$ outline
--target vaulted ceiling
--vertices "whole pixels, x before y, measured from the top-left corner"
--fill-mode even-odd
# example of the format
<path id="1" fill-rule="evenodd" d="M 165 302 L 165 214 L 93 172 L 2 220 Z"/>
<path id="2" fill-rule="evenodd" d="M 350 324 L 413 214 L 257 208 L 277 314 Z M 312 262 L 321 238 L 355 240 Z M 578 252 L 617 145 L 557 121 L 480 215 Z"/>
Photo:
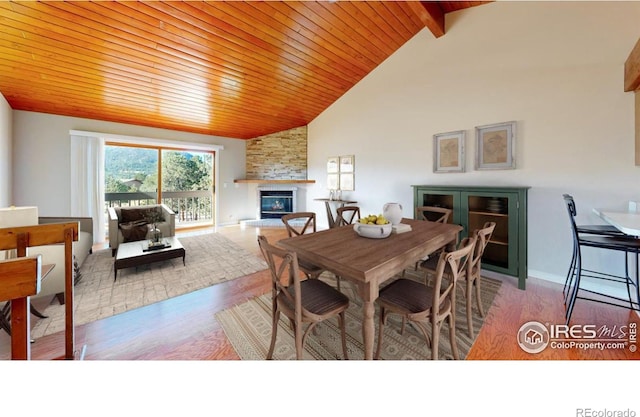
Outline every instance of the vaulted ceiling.
<path id="1" fill-rule="evenodd" d="M 55 114 L 245 139 L 306 125 L 426 26 L 436 38 L 445 35 L 445 15 L 450 12 L 482 4 L 487 1 L 455 1 L 433 2 L 405 1 L 203 1 L 191 2 L 155 1 L 68 1 L 20 2 L 0 0 L 0 91 L 13 109 Z"/>

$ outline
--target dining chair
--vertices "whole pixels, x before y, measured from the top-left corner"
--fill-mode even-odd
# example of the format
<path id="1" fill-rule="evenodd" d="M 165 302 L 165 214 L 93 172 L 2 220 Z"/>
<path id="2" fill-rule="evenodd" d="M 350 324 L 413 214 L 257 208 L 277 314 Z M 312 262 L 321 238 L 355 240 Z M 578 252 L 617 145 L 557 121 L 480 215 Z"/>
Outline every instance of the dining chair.
<path id="1" fill-rule="evenodd" d="M 432 206 L 419 206 L 415 208 L 416 212 L 416 219 L 438 222 L 439 223 L 447 223 L 452 214 L 453 210 L 448 208 Z"/>
<path id="2" fill-rule="evenodd" d="M 289 237 L 297 236 L 309 233 L 314 233 L 317 231 L 316 224 L 316 214 L 313 212 L 295 212 L 282 216 L 282 221 L 285 225 Z M 326 269 L 317 266 L 305 261 L 299 260 L 299 268 L 310 278 L 318 278 Z M 341 289 L 341 281 L 340 277 L 336 276 L 336 286 L 339 292 Z"/>
<path id="3" fill-rule="evenodd" d="M 272 279 L 272 336 L 267 359 L 272 359 L 276 341 L 279 318 L 282 312 L 289 320 L 294 333 L 296 355 L 296 359 L 302 359 L 303 351 L 308 334 L 314 329 L 317 324 L 325 320 L 337 317 L 340 330 L 344 358 L 348 360 L 348 355 L 346 343 L 346 311 L 349 306 L 349 298 L 322 280 L 313 279 L 301 280 L 301 274 L 296 253 L 271 245 L 265 236 L 259 235 L 258 240 L 260 249 L 269 267 Z M 302 328 L 306 324 L 306 329 Z"/>
<path id="4" fill-rule="evenodd" d="M 438 359 L 439 334 L 446 319 L 448 323 L 451 348 L 454 359 L 459 359 L 459 355 L 455 335 L 455 325 L 456 287 L 458 279 L 464 272 L 476 242 L 476 237 L 467 237 L 460 242 L 458 249 L 450 252 L 444 251 L 440 254 L 437 271 L 433 287 L 414 280 L 403 278 L 398 279 L 382 289 L 376 302 L 380 309 L 378 342 L 375 357 L 379 359 L 384 335 L 384 327 L 387 317 L 391 314 L 396 314 L 416 325 L 424 335 L 427 343 L 431 345 L 432 359 Z M 444 284 L 443 276 L 449 275 L 450 279 Z M 429 337 L 427 326 L 431 327 L 432 338 Z"/>
<path id="5" fill-rule="evenodd" d="M 297 236 L 309 233 L 316 233 L 316 216 L 314 212 L 295 212 L 284 215 L 281 219 L 284 224 L 289 237 Z M 310 278 L 318 278 L 324 271 L 325 269 L 300 260 L 299 265 L 300 269 Z"/>
<path id="6" fill-rule="evenodd" d="M 454 210 L 443 207 L 429 206 L 418 206 L 416 209 L 416 219 L 426 221 L 430 221 L 438 223 L 448 223 L 449 220 Z M 422 258 L 415 263 L 414 270 L 418 271 L 420 264 L 430 258 L 435 260 L 436 265 L 440 253 L 444 248 L 443 246 L 427 256 Z M 428 276 L 424 278 L 428 279 Z"/>
<path id="7" fill-rule="evenodd" d="M 357 206 L 344 206 L 336 209 L 336 220 L 333 227 L 341 227 L 346 225 L 350 225 L 357 221 L 361 218 L 360 212 L 360 208 Z"/>
<path id="8" fill-rule="evenodd" d="M 480 317 L 484 317 L 484 312 L 481 301 L 481 289 L 482 257 L 496 226 L 496 222 L 485 222 L 482 228 L 474 230 L 470 235 L 476 238 L 476 243 L 470 259 L 467 263 L 467 267 L 459 278 L 460 281 L 464 281 L 463 293 L 465 297 L 466 305 L 466 312 L 469 336 L 474 338 L 473 317 L 473 288 L 475 287 L 475 295 L 477 307 Z M 435 276 L 437 272 L 438 258 L 430 258 L 420 264 L 420 268 L 426 271 L 428 275 Z M 445 278 L 449 278 L 448 274 L 445 272 Z"/>
<path id="9" fill-rule="evenodd" d="M 466 270 L 462 278 L 466 284 L 464 292 L 466 304 L 466 311 L 469 336 L 474 338 L 472 297 L 473 290 L 475 287 L 475 299 L 480 318 L 485 316 L 481 301 L 482 263 L 482 258 L 496 226 L 496 222 L 486 222 L 481 229 L 473 231 L 473 235 L 476 239 L 476 242 L 469 261 L 468 260 Z"/>
<path id="10" fill-rule="evenodd" d="M 640 238 L 623 234 L 617 234 L 600 225 L 578 226 L 575 220 L 577 213 L 575 202 L 572 196 L 568 194 L 562 194 L 569 215 L 573 244 L 572 257 L 563 290 L 565 309 L 566 324 L 569 324 L 577 298 L 581 299 L 640 311 L 640 291 L 638 279 L 638 256 L 640 252 Z M 584 268 L 582 262 L 582 248 L 592 248 L 620 252 L 624 253 L 625 271 L 624 276 L 612 274 L 608 272 L 589 269 Z M 598 291 L 581 287 L 581 280 L 585 277 L 625 284 L 627 291 L 627 299 Z M 635 254 L 636 258 L 635 267 L 635 281 L 630 275 L 629 268 L 629 254 Z M 635 287 L 635 302 L 631 293 L 631 287 Z"/>

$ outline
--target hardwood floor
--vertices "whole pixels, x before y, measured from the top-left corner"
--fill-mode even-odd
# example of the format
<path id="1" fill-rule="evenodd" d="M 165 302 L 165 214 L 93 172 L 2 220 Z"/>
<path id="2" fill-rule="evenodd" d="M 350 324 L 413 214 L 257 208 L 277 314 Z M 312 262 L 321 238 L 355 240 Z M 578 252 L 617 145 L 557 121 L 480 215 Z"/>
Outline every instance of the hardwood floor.
<path id="1" fill-rule="evenodd" d="M 239 359 L 213 315 L 219 311 L 269 291 L 270 280 L 267 271 L 257 273 L 88 324 L 77 326 L 76 341 L 78 348 L 85 347 L 84 360 L 234 360 Z M 564 324 L 564 311 L 561 286 L 541 280 L 529 278 L 526 291 L 517 290 L 516 279 L 505 279 L 467 360 L 493 360 L 516 359 L 520 360 L 615 359 L 640 359 L 640 354 L 627 348 L 615 349 L 548 348 L 537 354 L 525 353 L 518 344 L 517 337 L 519 327 L 530 320 L 552 325 Z M 584 301 L 575 306 L 573 324 L 595 325 L 597 329 L 607 328 L 616 332 L 627 330 L 632 322 L 637 328 L 640 320 L 635 312 Z M 230 226 L 217 230 L 248 250 L 260 256 L 256 238 L 262 232 L 273 242 L 286 236 L 284 228 L 261 228 Z M 64 352 L 64 334 L 54 334 L 42 338 L 32 345 L 32 360 L 49 360 L 61 357 Z M 0 336 L 0 359 L 10 358 L 9 337 L 3 332 Z"/>

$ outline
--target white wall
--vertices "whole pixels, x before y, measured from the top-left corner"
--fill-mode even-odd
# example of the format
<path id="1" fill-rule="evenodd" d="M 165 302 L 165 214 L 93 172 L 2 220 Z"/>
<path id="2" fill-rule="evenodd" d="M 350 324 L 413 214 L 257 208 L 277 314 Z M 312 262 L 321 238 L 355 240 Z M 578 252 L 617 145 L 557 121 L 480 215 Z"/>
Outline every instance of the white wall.
<path id="1" fill-rule="evenodd" d="M 0 207 L 7 207 L 13 204 L 11 189 L 12 189 L 12 111 L 8 103 L 2 94 L 0 94 Z"/>
<path id="2" fill-rule="evenodd" d="M 219 224 L 236 221 L 240 218 L 247 218 L 254 214 L 254 207 L 247 207 L 245 189 L 232 187 L 223 187 L 224 182 L 232 184 L 234 178 L 244 178 L 245 166 L 245 144 L 243 140 L 196 134 L 116 123 L 22 111 L 14 111 L 14 197 L 16 205 L 34 205 L 39 207 L 39 214 L 45 216 L 62 216 L 70 214 L 70 130 L 79 130 L 172 141 L 222 145 L 224 149 L 220 151 L 219 162 L 218 214 Z"/>
<path id="3" fill-rule="evenodd" d="M 634 93 L 623 93 L 623 65 L 640 35 L 640 2 L 497 2 L 447 15 L 447 34 L 436 40 L 427 29 L 422 31 L 309 125 L 309 177 L 319 180 L 308 192 L 308 207 L 319 211 L 323 209 L 313 198 L 326 197 L 326 160 L 328 156 L 355 154 L 356 190 L 346 195 L 358 201 L 365 213 L 378 213 L 386 201 L 397 201 L 404 205 L 407 218 L 412 216 L 412 184 L 509 185 L 529 186 L 528 239 L 529 275 L 563 282 L 570 259 L 571 245 L 568 216 L 562 199 L 562 193 L 572 193 L 577 201 L 579 222 L 601 222 L 591 212 L 593 207 L 625 208 L 626 200 L 640 200 L 640 167 L 634 166 Z M 517 120 L 517 169 L 500 171 L 474 171 L 474 126 Z M 434 133 L 467 130 L 466 173 L 433 174 L 432 141 Z M 593 257 L 589 260 L 619 271 L 622 266 L 621 257 Z"/>

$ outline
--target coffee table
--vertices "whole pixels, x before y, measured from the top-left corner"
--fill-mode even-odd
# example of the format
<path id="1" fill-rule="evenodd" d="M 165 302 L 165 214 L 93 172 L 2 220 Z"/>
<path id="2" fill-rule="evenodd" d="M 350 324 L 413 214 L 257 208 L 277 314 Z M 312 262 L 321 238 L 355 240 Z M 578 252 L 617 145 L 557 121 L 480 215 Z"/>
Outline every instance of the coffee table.
<path id="1" fill-rule="evenodd" d="M 118 270 L 167 260 L 174 258 L 182 257 L 183 261 L 183 265 L 186 265 L 185 260 L 186 251 L 176 236 L 163 238 L 168 247 L 161 249 L 148 250 L 148 240 L 123 243 L 118 246 L 114 266 L 114 281 L 116 280 Z"/>

